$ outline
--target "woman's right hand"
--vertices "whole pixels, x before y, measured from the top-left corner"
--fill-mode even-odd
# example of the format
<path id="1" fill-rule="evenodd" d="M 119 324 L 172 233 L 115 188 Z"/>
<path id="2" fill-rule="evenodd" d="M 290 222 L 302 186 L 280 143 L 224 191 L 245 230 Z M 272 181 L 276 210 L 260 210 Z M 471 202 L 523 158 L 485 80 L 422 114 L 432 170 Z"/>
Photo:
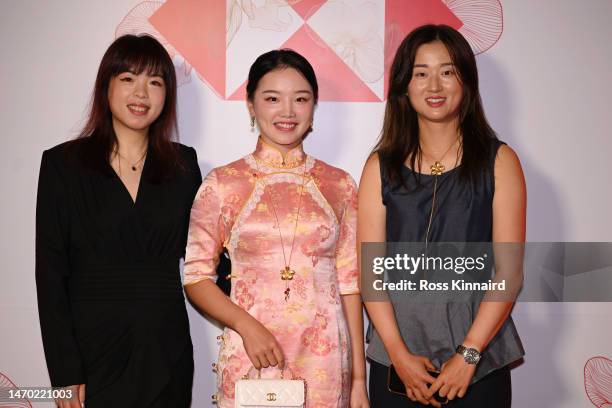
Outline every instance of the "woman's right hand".
<path id="1" fill-rule="evenodd" d="M 280 346 L 275 338 L 270 331 L 266 328 L 257 320 L 249 316 L 250 317 L 236 326 L 236 330 L 242 338 L 246 353 L 256 369 L 266 368 L 270 366 L 275 366 L 284 367 L 284 355 Z"/>
<path id="2" fill-rule="evenodd" d="M 397 373 L 400 378 L 405 385 L 408 398 L 413 401 L 417 401 L 424 405 L 431 405 L 435 407 L 442 406 L 436 401 L 433 398 L 429 400 L 424 397 L 428 392 L 428 385 L 433 383 L 436 380 L 426 371 L 436 371 L 437 369 L 427 357 L 411 354 L 408 350 L 403 350 L 392 357 L 392 362 Z"/>
<path id="3" fill-rule="evenodd" d="M 80 384 L 78 385 L 74 385 L 63 387 L 62 389 L 68 392 L 71 396 L 71 398 L 56 398 L 55 402 L 58 408 L 82 408 L 85 400 L 85 384 Z"/>
<path id="4" fill-rule="evenodd" d="M 254 367 L 258 369 L 279 365 L 284 368 L 284 356 L 281 348 L 273 335 L 258 321 L 240 306 L 230 300 L 211 279 L 205 279 L 196 283 L 185 285 L 185 291 L 189 299 L 196 307 L 224 325 L 232 329 L 241 336 L 246 352 Z"/>

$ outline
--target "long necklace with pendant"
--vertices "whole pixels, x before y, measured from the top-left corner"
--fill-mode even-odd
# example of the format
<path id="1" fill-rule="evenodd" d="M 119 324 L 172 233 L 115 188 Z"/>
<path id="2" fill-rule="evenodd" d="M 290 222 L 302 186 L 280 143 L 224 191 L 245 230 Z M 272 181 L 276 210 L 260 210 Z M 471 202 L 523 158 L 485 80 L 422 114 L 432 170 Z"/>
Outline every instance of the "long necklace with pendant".
<path id="1" fill-rule="evenodd" d="M 439 160 L 434 160 L 434 163 L 430 167 L 431 175 L 434 176 L 434 183 L 432 200 L 432 204 L 427 227 L 424 241 L 425 241 L 426 250 L 427 248 L 431 226 L 435 209 L 436 199 L 437 186 L 438 182 L 438 177 L 444 173 L 445 167 L 442 163 L 445 157 L 455 145 L 459 139 L 459 136 L 449 147 L 444 153 Z M 455 164 L 457 166 L 458 155 Z"/>
<path id="2" fill-rule="evenodd" d="M 291 263 L 294 247 L 298 223 L 302 201 L 303 192 L 306 178 L 306 160 L 304 160 L 304 168 L 302 174 L 302 183 L 299 190 L 299 194 L 298 205 L 295 218 L 294 228 L 290 251 L 288 260 L 286 256 L 284 242 L 280 224 L 275 205 L 271 192 L 268 190 L 268 200 L 272 209 L 279 235 L 283 257 L 284 264 L 284 268 L 280 270 L 280 279 L 285 282 L 284 300 L 288 302 L 290 295 L 290 290 L 289 281 L 293 280 L 293 278 L 296 272 L 291 267 Z M 264 192 L 269 187 L 262 172 L 260 171 L 257 159 L 255 159 L 256 166 L 259 174 L 262 174 L 262 180 L 264 187 Z"/>

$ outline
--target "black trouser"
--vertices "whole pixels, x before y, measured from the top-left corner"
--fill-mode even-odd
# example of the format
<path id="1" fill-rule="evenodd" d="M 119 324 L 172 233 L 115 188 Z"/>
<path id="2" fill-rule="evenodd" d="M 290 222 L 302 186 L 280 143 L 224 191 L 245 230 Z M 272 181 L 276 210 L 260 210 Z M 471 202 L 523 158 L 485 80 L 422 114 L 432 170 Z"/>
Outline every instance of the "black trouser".
<path id="1" fill-rule="evenodd" d="M 447 408 L 511 408 L 511 379 L 509 367 L 504 367 L 489 374 L 469 387 L 465 396 L 449 402 L 443 406 Z M 388 367 L 370 360 L 370 374 L 369 383 L 370 403 L 372 408 L 391 408 L 395 407 L 410 408 L 420 408 L 425 406 L 419 403 L 411 401 L 408 397 L 390 392 L 387 387 L 387 377 Z"/>

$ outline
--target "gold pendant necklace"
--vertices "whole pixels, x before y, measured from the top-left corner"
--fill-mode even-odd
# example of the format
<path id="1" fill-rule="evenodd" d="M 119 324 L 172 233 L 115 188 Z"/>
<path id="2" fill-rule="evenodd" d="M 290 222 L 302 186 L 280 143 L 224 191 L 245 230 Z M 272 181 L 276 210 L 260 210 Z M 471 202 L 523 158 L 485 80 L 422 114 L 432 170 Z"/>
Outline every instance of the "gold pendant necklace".
<path id="1" fill-rule="evenodd" d="M 295 218 L 294 228 L 289 258 L 286 257 L 284 242 L 280 224 L 275 205 L 271 192 L 268 192 L 268 200 L 272 209 L 279 235 L 283 257 L 284 264 L 284 268 L 280 270 L 280 279 L 285 282 L 284 298 L 286 302 L 289 300 L 290 292 L 289 281 L 293 280 L 293 278 L 296 272 L 291 267 L 291 263 L 294 247 L 298 223 L 302 201 L 303 192 L 306 178 L 306 158 L 304 158 L 304 162 L 302 176 L 302 183 L 299 189 L 299 196 L 298 205 Z M 261 179 L 264 186 L 264 193 L 269 186 L 265 180 L 265 175 L 260 170 L 257 158 L 253 156 L 256 164 L 258 173 L 262 175 Z"/>
<path id="2" fill-rule="evenodd" d="M 457 142 L 459 140 L 459 136 L 447 149 L 443 154 L 439 160 L 434 159 L 434 163 L 430 166 L 431 175 L 435 176 L 439 176 L 440 175 L 444 172 L 445 168 L 445 167 L 442 163 L 442 162 L 446 156 L 454 146 Z"/>
<path id="3" fill-rule="evenodd" d="M 449 147 L 442 156 L 439 160 L 434 160 L 434 164 L 430 166 L 431 175 L 434 176 L 434 183 L 432 200 L 432 204 L 427 226 L 425 237 L 424 239 L 426 248 L 427 249 L 431 226 L 435 209 L 437 188 L 438 180 L 438 176 L 442 175 L 445 169 L 445 167 L 442 163 L 445 157 L 456 143 L 459 139 L 459 136 Z M 458 155 L 455 161 L 455 166 L 457 165 Z"/>
<path id="4" fill-rule="evenodd" d="M 445 167 L 441 162 L 437 161 L 432 165 L 430 166 L 431 174 L 431 175 L 438 176 L 442 174 L 444 172 L 445 168 Z"/>

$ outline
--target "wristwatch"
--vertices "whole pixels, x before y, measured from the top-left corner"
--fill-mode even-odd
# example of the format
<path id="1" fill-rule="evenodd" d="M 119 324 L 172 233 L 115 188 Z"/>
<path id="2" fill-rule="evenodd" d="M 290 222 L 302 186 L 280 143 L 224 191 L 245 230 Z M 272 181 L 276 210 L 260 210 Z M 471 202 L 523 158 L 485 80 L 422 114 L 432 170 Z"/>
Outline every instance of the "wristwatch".
<path id="1" fill-rule="evenodd" d="M 461 345 L 458 345 L 456 349 L 456 353 L 462 355 L 466 363 L 474 365 L 478 363 L 480 361 L 481 357 L 481 353 L 477 350 L 473 348 L 468 348 L 460 344 Z"/>

